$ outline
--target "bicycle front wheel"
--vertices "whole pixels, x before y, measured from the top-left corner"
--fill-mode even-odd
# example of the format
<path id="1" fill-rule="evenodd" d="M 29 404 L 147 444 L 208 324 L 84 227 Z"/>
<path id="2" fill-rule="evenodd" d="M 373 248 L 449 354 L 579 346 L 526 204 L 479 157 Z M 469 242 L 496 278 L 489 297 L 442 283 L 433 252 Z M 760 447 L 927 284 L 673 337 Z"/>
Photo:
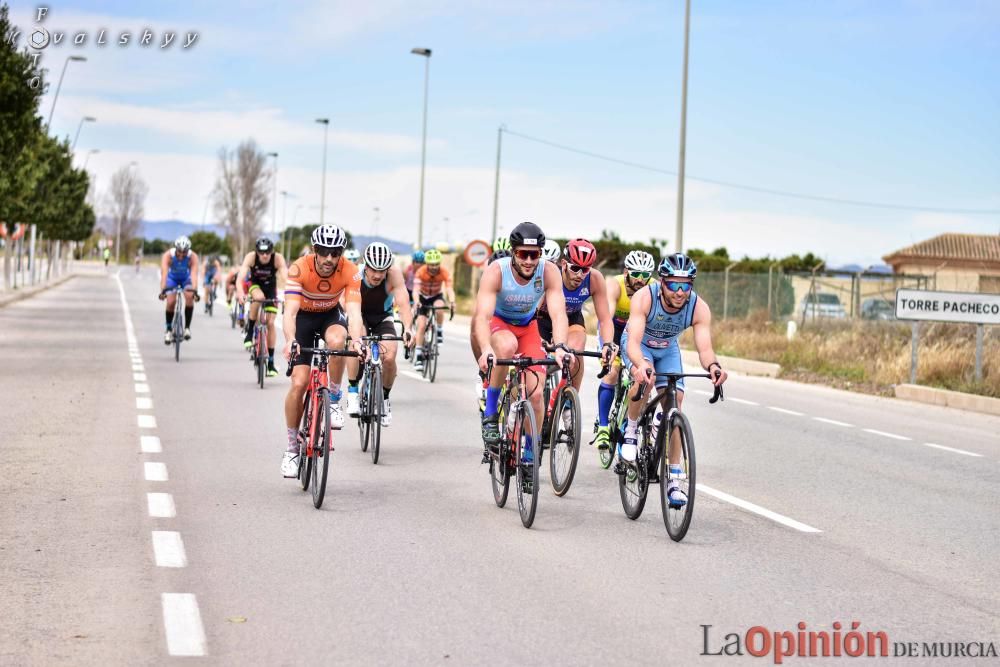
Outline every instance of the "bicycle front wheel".
<path id="1" fill-rule="evenodd" d="M 314 507 L 320 509 L 325 496 L 329 464 L 332 447 L 330 428 L 330 395 L 327 389 L 321 387 L 317 404 L 317 413 L 314 417 L 311 437 L 313 442 L 312 455 L 312 496 Z"/>
<path id="2" fill-rule="evenodd" d="M 258 328 L 256 332 L 256 354 L 255 363 L 257 367 L 258 383 L 262 390 L 264 386 L 264 379 L 266 375 L 267 361 L 266 328 L 263 332 Z"/>
<path id="3" fill-rule="evenodd" d="M 313 462 L 308 452 L 307 445 L 310 441 L 312 432 L 311 423 L 312 419 L 311 396 L 308 391 L 304 398 L 304 403 L 302 415 L 297 436 L 299 447 L 299 458 L 298 477 L 303 491 L 307 491 L 310 486 Z"/>
<path id="4" fill-rule="evenodd" d="M 693 513 L 696 489 L 696 472 L 694 443 L 689 421 L 683 413 L 675 412 L 668 428 L 660 428 L 658 435 L 657 450 L 663 452 L 659 462 L 661 508 L 665 527 L 671 539 L 679 542 L 684 538 L 689 528 Z M 668 446 L 672 438 L 679 438 L 681 454 L 680 462 L 681 472 L 670 476 L 668 459 L 669 450 Z M 687 500 L 683 505 L 671 504 L 668 495 L 669 486 L 674 483 L 686 496 Z"/>
<path id="5" fill-rule="evenodd" d="M 179 363 L 179 356 L 180 346 L 183 339 L 184 328 L 183 299 L 183 295 L 178 295 L 175 310 L 173 322 L 173 335 L 175 351 L 175 361 Z"/>
<path id="6" fill-rule="evenodd" d="M 363 373 L 359 386 L 359 411 L 357 417 L 357 422 L 359 433 L 360 443 L 362 452 L 367 452 L 369 444 L 368 442 L 369 434 L 369 421 L 367 417 L 369 410 L 369 396 L 370 374 L 366 369 Z"/>
<path id="7" fill-rule="evenodd" d="M 381 366 L 374 366 L 369 391 L 369 443 L 373 464 L 378 464 L 380 449 L 381 419 L 383 408 L 383 394 Z"/>
<path id="8" fill-rule="evenodd" d="M 550 418 L 551 422 L 550 429 L 551 434 L 549 442 L 550 454 L 549 462 L 551 483 L 555 495 L 562 496 L 567 493 L 574 478 L 580 451 L 580 445 L 582 438 L 581 409 L 578 391 L 568 384 L 561 392 L 555 405 L 555 411 Z"/>
<path id="9" fill-rule="evenodd" d="M 632 463 L 621 461 L 620 465 L 625 469 L 619 476 L 619 486 L 620 496 L 624 512 L 629 519 L 636 520 L 642 514 L 646 500 L 649 482 L 648 471 L 648 457 L 646 452 L 650 449 L 648 441 L 648 431 L 644 422 L 640 422 L 638 429 L 639 450 L 636 461 Z"/>
<path id="10" fill-rule="evenodd" d="M 439 355 L 436 329 L 431 323 L 430 328 L 430 342 L 428 348 L 430 356 L 425 361 L 425 366 L 427 369 L 427 374 L 428 378 L 431 383 L 435 381 Z"/>
<path id="11" fill-rule="evenodd" d="M 514 451 L 516 464 L 516 490 L 520 517 L 525 528 L 530 528 L 535 518 L 539 487 L 539 463 L 541 444 L 534 412 L 529 401 L 523 400 L 516 405 L 517 414 L 514 432 Z"/>
<path id="12" fill-rule="evenodd" d="M 508 398 L 505 392 L 499 409 L 500 419 L 499 427 L 503 435 L 497 453 L 490 452 L 490 464 L 491 484 L 496 505 L 502 509 L 505 505 L 508 497 L 510 480 L 510 469 L 508 463 L 510 459 L 510 444 L 505 432 L 506 416 L 509 412 L 510 406 Z"/>

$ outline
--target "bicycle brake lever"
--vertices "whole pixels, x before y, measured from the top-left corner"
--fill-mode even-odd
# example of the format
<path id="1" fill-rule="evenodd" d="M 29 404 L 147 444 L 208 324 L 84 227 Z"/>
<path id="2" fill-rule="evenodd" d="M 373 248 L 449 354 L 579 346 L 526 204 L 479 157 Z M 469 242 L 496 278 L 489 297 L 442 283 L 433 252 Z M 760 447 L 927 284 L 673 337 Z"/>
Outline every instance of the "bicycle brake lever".
<path id="1" fill-rule="evenodd" d="M 715 404 L 717 401 L 722 400 L 724 401 L 723 389 L 721 385 L 715 387 L 714 395 L 709 400 L 709 404 Z"/>

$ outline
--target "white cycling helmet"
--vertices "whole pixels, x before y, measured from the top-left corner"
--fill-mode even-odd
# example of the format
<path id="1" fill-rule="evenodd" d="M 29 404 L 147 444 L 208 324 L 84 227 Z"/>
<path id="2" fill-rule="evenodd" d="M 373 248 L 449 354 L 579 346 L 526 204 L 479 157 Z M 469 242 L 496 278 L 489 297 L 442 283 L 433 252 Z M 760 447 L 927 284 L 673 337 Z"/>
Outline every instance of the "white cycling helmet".
<path id="1" fill-rule="evenodd" d="M 393 254 L 386 244 L 379 242 L 372 242 L 365 250 L 364 257 L 366 266 L 376 271 L 381 271 L 388 270 L 391 266 L 393 262 Z"/>
<path id="2" fill-rule="evenodd" d="M 360 252 L 356 249 L 352 248 L 345 251 L 344 256 L 347 260 L 353 263 L 358 263 L 361 258 Z"/>
<path id="3" fill-rule="evenodd" d="M 651 273 L 655 271 L 656 266 L 654 257 L 648 252 L 635 250 L 628 253 L 624 260 L 624 267 L 627 271 L 642 272 L 647 272 Z"/>
<path id="4" fill-rule="evenodd" d="M 545 260 L 552 262 L 558 262 L 562 254 L 562 250 L 557 242 L 551 239 L 547 239 L 543 248 L 542 254 Z"/>
<path id="5" fill-rule="evenodd" d="M 312 232 L 311 239 L 311 245 L 330 248 L 343 248 L 346 244 L 346 237 L 343 231 L 337 225 L 329 224 L 325 224 L 318 227 Z"/>
<path id="6" fill-rule="evenodd" d="M 186 236 L 182 235 L 177 238 L 174 243 L 174 248 L 179 251 L 185 251 L 190 250 L 191 246 L 190 239 Z"/>

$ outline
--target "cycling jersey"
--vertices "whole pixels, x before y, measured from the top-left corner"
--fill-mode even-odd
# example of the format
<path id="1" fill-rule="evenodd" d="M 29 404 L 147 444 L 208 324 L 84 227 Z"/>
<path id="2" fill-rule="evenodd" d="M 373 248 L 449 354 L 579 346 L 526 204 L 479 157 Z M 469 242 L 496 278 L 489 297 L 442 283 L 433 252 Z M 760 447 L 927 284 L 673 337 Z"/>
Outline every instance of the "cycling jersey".
<path id="1" fill-rule="evenodd" d="M 421 284 L 420 294 L 425 297 L 440 295 L 443 291 L 445 285 L 451 286 L 451 278 L 448 270 L 441 266 L 437 274 L 431 274 L 426 264 L 417 271 L 415 276 L 415 280 L 419 280 Z"/>
<path id="2" fill-rule="evenodd" d="M 276 260 L 276 253 L 272 253 L 270 259 L 267 263 L 262 263 L 256 252 L 254 254 L 254 261 L 248 273 L 248 278 L 251 284 L 258 286 L 265 290 L 275 286 L 277 273 Z"/>
<path id="3" fill-rule="evenodd" d="M 631 298 L 627 292 L 625 278 L 624 274 L 619 274 L 615 279 L 619 286 L 620 290 L 620 294 L 615 306 L 613 317 L 614 324 L 624 326 L 627 322 L 629 317 Z M 651 277 L 647 283 L 649 286 L 656 281 Z"/>
<path id="4" fill-rule="evenodd" d="M 175 249 L 170 249 L 170 263 L 168 269 L 168 275 L 177 282 L 183 282 L 189 280 L 191 275 L 191 252 L 187 252 L 183 258 L 177 258 Z"/>
<path id="5" fill-rule="evenodd" d="M 660 300 L 660 285 L 658 281 L 648 286 L 652 303 L 646 319 L 645 331 L 640 346 L 643 357 L 651 361 L 656 373 L 683 373 L 683 366 L 677 339 L 684 330 L 692 326 L 697 295 L 693 290 L 684 306 L 675 313 L 666 312 Z M 622 336 L 622 349 L 627 349 L 629 332 L 627 326 Z M 657 378 L 656 383 L 658 387 L 665 386 L 669 381 L 665 378 Z M 623 357 L 626 368 L 630 369 L 632 364 L 628 355 L 624 353 Z M 683 377 L 677 381 L 677 389 L 684 390 Z"/>
<path id="6" fill-rule="evenodd" d="M 586 301 L 591 298 L 590 281 L 590 273 L 588 273 L 577 288 L 573 290 L 569 290 L 563 282 L 563 293 L 565 301 L 565 308 L 567 315 L 581 312 Z M 538 309 L 540 315 L 547 312 L 547 306 L 544 299 Z"/>
<path id="7" fill-rule="evenodd" d="M 319 275 L 315 267 L 315 255 L 311 253 L 297 259 L 288 270 L 288 281 L 285 293 L 287 302 L 298 302 L 301 310 L 308 312 L 322 312 L 331 310 L 342 303 L 361 303 L 360 285 L 361 278 L 356 265 L 341 257 L 333 274 L 325 277 Z"/>
<path id="8" fill-rule="evenodd" d="M 392 318 L 392 311 L 394 299 L 393 294 L 387 290 L 388 276 L 377 286 L 370 286 L 365 279 L 364 273 L 362 270 L 360 286 L 362 313 L 366 326 L 373 326 L 387 318 Z"/>
<path id="9" fill-rule="evenodd" d="M 496 263 L 500 267 L 502 276 L 502 285 L 497 297 L 494 315 L 509 324 L 517 326 L 526 326 L 534 317 L 540 302 L 544 296 L 544 273 L 546 262 L 540 261 L 537 266 L 534 273 L 528 280 L 527 284 L 521 285 L 515 277 L 511 264 L 511 257 L 498 259 Z"/>

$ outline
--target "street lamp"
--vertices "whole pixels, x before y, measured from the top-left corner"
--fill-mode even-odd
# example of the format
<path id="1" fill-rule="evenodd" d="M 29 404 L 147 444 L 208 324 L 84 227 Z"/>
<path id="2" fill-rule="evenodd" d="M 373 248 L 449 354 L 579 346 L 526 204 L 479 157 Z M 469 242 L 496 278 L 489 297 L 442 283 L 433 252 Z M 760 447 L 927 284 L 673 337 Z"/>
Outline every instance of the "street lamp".
<path id="1" fill-rule="evenodd" d="M 322 183 L 321 193 L 320 216 L 320 225 L 322 225 L 324 221 L 325 203 L 326 170 L 327 154 L 327 142 L 329 122 L 329 118 L 319 118 L 314 121 L 324 125 L 324 145 L 323 160 Z"/>
<path id="2" fill-rule="evenodd" d="M 74 55 L 72 56 L 68 56 L 64 64 L 50 110 L 50 114 L 46 126 L 46 131 L 49 128 L 63 80 L 66 70 L 69 61 L 76 61 L 83 62 L 87 60 L 87 57 Z"/>
<path id="3" fill-rule="evenodd" d="M 273 200 L 272 234 L 273 235 L 276 231 L 277 203 L 277 184 L 278 162 L 277 163 L 278 156 L 278 152 L 271 152 L 266 155 L 274 158 L 274 162 L 273 189 L 274 193 Z"/>
<path id="4" fill-rule="evenodd" d="M 86 170 L 89 159 L 92 154 L 99 153 L 99 149 L 90 149 L 87 154 L 83 165 L 83 170 Z"/>
<path id="5" fill-rule="evenodd" d="M 71 152 L 75 151 L 75 146 L 77 142 L 82 126 L 84 122 L 96 122 L 97 118 L 90 116 L 84 116 L 80 121 L 77 132 L 71 147 Z"/>
<path id="6" fill-rule="evenodd" d="M 282 197 L 283 205 L 283 220 L 282 222 L 283 228 L 282 240 L 287 239 L 287 199 L 290 193 L 287 191 L 281 191 L 280 193 Z M 289 255 L 288 250 L 287 243 L 284 243 L 283 248 L 286 255 Z"/>
<path id="7" fill-rule="evenodd" d="M 686 0 L 684 49 L 683 70 L 682 99 L 678 180 L 678 191 L 676 225 L 676 252 L 683 252 L 683 220 L 686 138 L 686 119 L 688 76 L 688 64 L 690 13 L 690 0 Z"/>
<path id="8" fill-rule="evenodd" d="M 425 63 L 424 99 L 423 110 L 423 122 L 421 164 L 420 191 L 418 226 L 418 245 L 422 247 L 423 243 L 423 217 L 426 150 L 427 120 L 429 77 L 429 65 L 432 52 L 430 48 L 411 48 L 411 54 L 422 56 L 426 58 Z"/>

